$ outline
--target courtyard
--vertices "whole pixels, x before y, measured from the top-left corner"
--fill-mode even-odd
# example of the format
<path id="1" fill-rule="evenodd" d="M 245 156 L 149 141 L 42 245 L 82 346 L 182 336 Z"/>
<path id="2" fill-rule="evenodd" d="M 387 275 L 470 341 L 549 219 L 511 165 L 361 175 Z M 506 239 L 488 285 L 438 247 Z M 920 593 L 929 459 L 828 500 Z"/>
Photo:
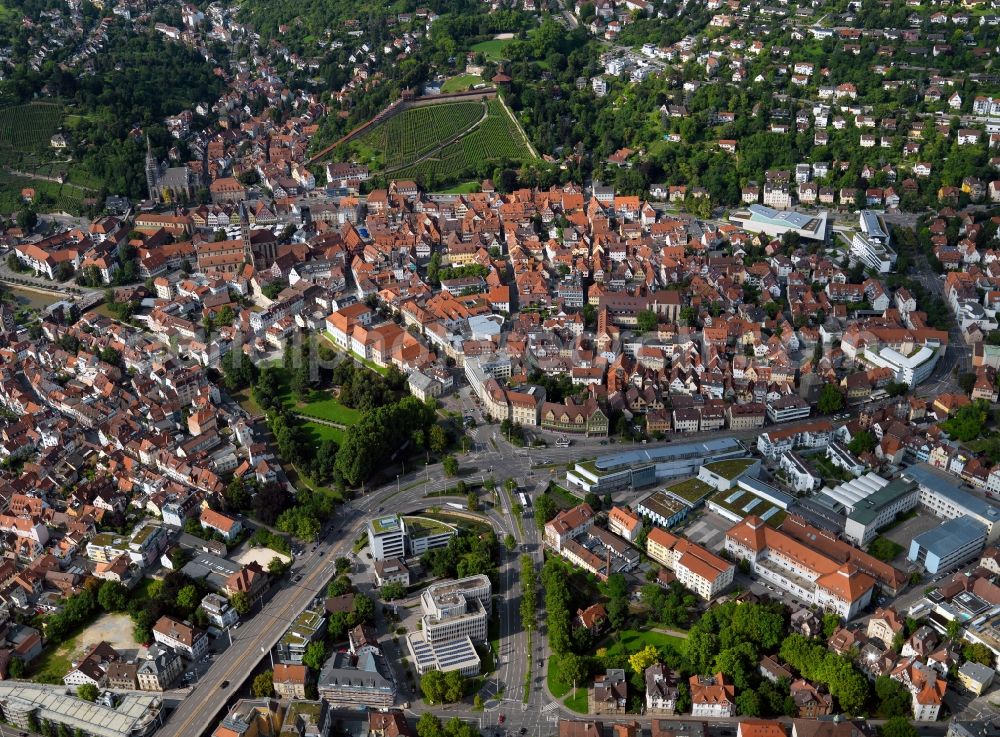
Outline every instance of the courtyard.
<path id="1" fill-rule="evenodd" d="M 242 550 L 233 556 L 234 562 L 244 566 L 252 562 L 256 562 L 260 567 L 266 571 L 272 559 L 277 557 L 284 565 L 291 561 L 291 557 L 268 548 L 245 545 Z"/>
<path id="2" fill-rule="evenodd" d="M 133 638 L 133 622 L 127 614 L 113 613 L 104 613 L 76 636 L 67 640 L 54 649 L 43 651 L 35 668 L 33 679 L 41 682 L 60 683 L 71 667 L 72 662 L 79 658 L 90 648 L 103 641 L 109 643 L 119 654 L 128 659 L 134 658 L 143 646 Z"/>

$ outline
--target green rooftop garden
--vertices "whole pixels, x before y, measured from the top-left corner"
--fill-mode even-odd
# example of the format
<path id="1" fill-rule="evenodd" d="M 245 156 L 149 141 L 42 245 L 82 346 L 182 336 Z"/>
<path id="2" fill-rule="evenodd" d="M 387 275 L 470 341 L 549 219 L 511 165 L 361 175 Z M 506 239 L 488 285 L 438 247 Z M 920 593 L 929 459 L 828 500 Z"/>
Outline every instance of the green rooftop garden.
<path id="1" fill-rule="evenodd" d="M 646 461 L 633 463 L 629 462 L 622 463 L 602 469 L 596 466 L 596 459 L 581 460 L 576 462 L 576 466 L 589 472 L 598 477 L 605 476 L 631 468 L 637 468 L 650 464 Z"/>
<path id="2" fill-rule="evenodd" d="M 778 506 L 747 491 L 728 489 L 716 493 L 711 498 L 711 502 L 734 513 L 741 518 L 751 515 L 761 517 L 768 525 L 777 528 L 788 514 Z"/>
<path id="3" fill-rule="evenodd" d="M 705 464 L 705 467 L 714 473 L 728 480 L 734 479 L 755 463 L 754 459 L 747 458 L 743 459 L 732 459 L 714 462 Z"/>
<path id="4" fill-rule="evenodd" d="M 313 611 L 307 609 L 300 613 L 294 621 L 294 626 L 314 630 L 320 627 L 324 616 L 323 612 Z"/>
<path id="5" fill-rule="evenodd" d="M 371 520 L 370 524 L 376 534 L 382 534 L 388 532 L 395 531 L 399 529 L 397 516 L 390 515 L 389 516 L 381 517 Z"/>
<path id="6" fill-rule="evenodd" d="M 132 538 L 132 542 L 139 545 L 143 544 L 148 538 L 156 532 L 159 528 L 153 525 L 146 525 Z"/>
<path id="7" fill-rule="evenodd" d="M 669 485 L 665 487 L 668 492 L 693 504 L 699 501 L 712 492 L 713 488 L 708 484 L 696 478 L 690 478 Z"/>
<path id="8" fill-rule="evenodd" d="M 322 702 L 313 702 L 294 700 L 287 705 L 286 723 L 289 721 L 288 716 L 293 715 L 302 715 L 311 717 L 315 720 L 318 720 L 322 713 L 323 706 Z"/>
<path id="9" fill-rule="evenodd" d="M 407 516 L 403 518 L 409 533 L 413 537 L 423 537 L 455 531 L 454 526 L 426 517 L 415 517 Z"/>
<path id="10" fill-rule="evenodd" d="M 281 642 L 291 646 L 300 646 L 308 644 L 323 625 L 324 613 L 307 609 L 300 613 L 282 636 Z"/>
<path id="11" fill-rule="evenodd" d="M 93 545 L 101 547 L 115 546 L 126 550 L 129 542 L 122 536 L 115 533 L 109 533 L 105 532 L 96 534 L 91 541 Z"/>

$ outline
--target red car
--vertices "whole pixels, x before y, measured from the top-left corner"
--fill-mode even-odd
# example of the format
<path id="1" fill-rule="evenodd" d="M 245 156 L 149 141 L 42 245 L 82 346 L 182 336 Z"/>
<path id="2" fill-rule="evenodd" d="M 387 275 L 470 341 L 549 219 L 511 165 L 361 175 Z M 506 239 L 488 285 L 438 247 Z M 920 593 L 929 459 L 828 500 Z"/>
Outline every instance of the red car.
<path id="1" fill-rule="evenodd" d="M 501 713 L 499 716 L 499 724 L 501 725 L 505 723 L 505 714 Z"/>

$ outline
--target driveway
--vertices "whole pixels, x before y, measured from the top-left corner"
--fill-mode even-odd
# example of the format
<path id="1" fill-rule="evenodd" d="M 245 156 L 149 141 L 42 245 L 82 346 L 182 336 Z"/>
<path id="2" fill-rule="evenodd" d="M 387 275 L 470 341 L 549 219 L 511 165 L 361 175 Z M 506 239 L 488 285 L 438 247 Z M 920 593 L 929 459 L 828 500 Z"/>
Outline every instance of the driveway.
<path id="1" fill-rule="evenodd" d="M 941 524 L 941 520 L 928 513 L 922 512 L 915 517 L 905 521 L 887 532 L 883 533 L 886 538 L 902 546 L 907 553 L 910 542 L 914 537 L 937 527 Z"/>

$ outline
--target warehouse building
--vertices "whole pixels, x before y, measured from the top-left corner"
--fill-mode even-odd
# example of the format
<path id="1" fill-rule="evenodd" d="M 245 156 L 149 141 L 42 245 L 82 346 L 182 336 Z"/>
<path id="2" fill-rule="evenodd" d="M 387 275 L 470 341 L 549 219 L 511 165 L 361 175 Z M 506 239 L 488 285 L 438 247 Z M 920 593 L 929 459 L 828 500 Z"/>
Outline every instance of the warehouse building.
<path id="1" fill-rule="evenodd" d="M 921 534 L 912 539 L 907 559 L 920 565 L 930 574 L 935 575 L 941 572 L 946 572 L 979 555 L 985 546 L 986 540 L 986 528 L 979 522 L 968 516 L 963 516 L 948 521 L 937 527 Z"/>
<path id="2" fill-rule="evenodd" d="M 959 488 L 960 479 L 923 462 L 909 467 L 903 472 L 903 476 L 919 484 L 919 504 L 940 518 L 953 519 L 964 516 L 970 517 L 986 527 L 986 544 L 994 544 L 1000 536 L 1000 509 L 985 500 Z"/>
<path id="3" fill-rule="evenodd" d="M 844 537 L 858 546 L 865 546 L 875 538 L 879 530 L 892 522 L 899 515 L 910 511 L 917 505 L 919 497 L 919 485 L 905 479 L 896 479 L 853 504 L 846 517 L 844 528 Z"/>
<path id="4" fill-rule="evenodd" d="M 133 693 L 115 694 L 107 703 L 94 703 L 64 694 L 59 690 L 46 685 L 5 681 L 0 683 L 0 708 L 6 721 L 22 730 L 29 730 L 33 720 L 39 723 L 46 721 L 54 725 L 64 726 L 71 734 L 78 730 L 93 737 L 141 737 L 152 734 L 161 724 L 161 699 L 157 696 Z"/>
<path id="5" fill-rule="evenodd" d="M 632 450 L 600 457 L 592 461 L 577 462 L 572 470 L 567 472 L 566 479 L 568 483 L 581 489 L 587 493 L 603 494 L 620 489 L 637 489 L 652 485 L 662 480 L 697 475 L 702 466 L 713 462 L 737 458 L 746 458 L 748 454 L 742 444 L 734 438 L 723 437 L 696 442 L 678 443 L 650 449 Z"/>

